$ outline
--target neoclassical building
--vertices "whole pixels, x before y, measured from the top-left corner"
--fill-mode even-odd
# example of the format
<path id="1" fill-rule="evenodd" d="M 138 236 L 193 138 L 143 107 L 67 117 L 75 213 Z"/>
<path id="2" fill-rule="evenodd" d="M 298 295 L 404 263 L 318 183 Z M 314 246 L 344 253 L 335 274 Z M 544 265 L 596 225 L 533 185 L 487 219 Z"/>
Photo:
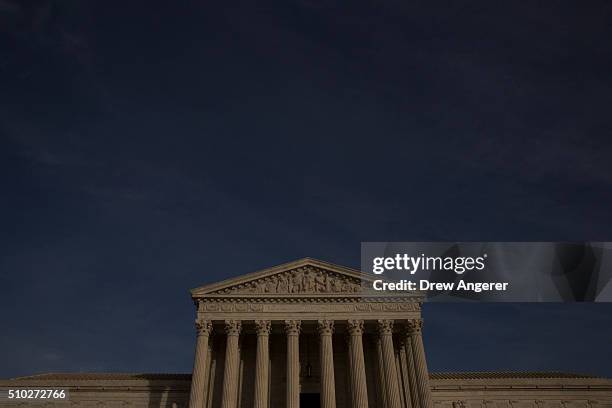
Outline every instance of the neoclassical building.
<path id="1" fill-rule="evenodd" d="M 197 307 L 197 341 L 190 400 L 191 408 L 248 406 L 251 401 L 254 408 L 275 407 L 297 408 L 301 405 L 311 406 L 320 404 L 322 408 L 348 407 L 363 408 L 380 406 L 394 408 L 409 406 L 415 408 L 432 408 L 432 400 L 421 332 L 420 297 L 412 293 L 388 293 L 369 290 L 374 277 L 355 270 L 305 258 L 296 262 L 194 289 L 191 294 Z"/>
<path id="2" fill-rule="evenodd" d="M 167 408 L 295 408 L 300 407 L 349 408 L 612 408 L 612 380 L 564 373 L 429 373 L 422 339 L 421 298 L 418 293 L 385 293 L 371 290 L 371 282 L 377 277 L 352 269 L 312 259 L 302 259 L 297 261 L 193 289 L 191 293 L 196 309 L 196 347 L 193 374 L 46 374 L 0 381 L 0 388 L 65 387 L 70 390 L 70 401 L 10 401 L 9 406 L 33 406 Z"/>

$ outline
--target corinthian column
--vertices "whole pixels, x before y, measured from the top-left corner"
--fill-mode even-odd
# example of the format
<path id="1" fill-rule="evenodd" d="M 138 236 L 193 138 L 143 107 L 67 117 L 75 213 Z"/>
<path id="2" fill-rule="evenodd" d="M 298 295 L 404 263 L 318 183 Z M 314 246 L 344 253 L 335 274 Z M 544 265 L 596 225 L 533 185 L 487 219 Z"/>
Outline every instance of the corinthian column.
<path id="1" fill-rule="evenodd" d="M 400 397 L 400 401 L 401 407 L 406 407 L 405 397 L 404 390 L 404 385 L 402 376 L 399 349 L 397 346 L 393 346 L 397 349 L 394 350 L 395 356 L 395 364 L 397 375 L 396 374 L 398 385 L 398 389 Z"/>
<path id="2" fill-rule="evenodd" d="M 350 351 L 351 335 L 346 335 L 345 340 L 346 345 L 345 349 L 348 350 L 347 355 L 347 369 L 346 373 L 348 373 L 349 393 L 346 400 L 345 404 L 349 407 L 353 407 L 355 402 L 351 399 L 354 398 L 352 388 L 353 390 L 353 381 L 352 374 L 354 370 L 353 356 Z"/>
<path id="3" fill-rule="evenodd" d="M 421 334 L 423 322 L 423 319 L 414 319 L 407 322 L 407 329 L 408 337 L 412 346 L 417 386 L 419 395 L 420 408 L 432 408 L 433 406 L 430 387 L 429 384 L 429 375 L 426 362 L 426 358 Z"/>
<path id="4" fill-rule="evenodd" d="M 241 330 L 241 322 L 234 320 L 225 320 L 225 328 L 227 336 L 225 362 L 223 382 L 222 404 L 222 408 L 237 408 L 238 387 L 239 375 L 238 369 L 239 367 L 239 345 L 238 343 Z"/>
<path id="5" fill-rule="evenodd" d="M 299 408 L 299 338 L 301 323 L 299 320 L 285 320 L 285 328 L 287 336 L 287 379 L 286 402 L 286 408 Z"/>
<path id="6" fill-rule="evenodd" d="M 405 338 L 405 347 L 407 363 L 409 384 L 410 386 L 411 399 L 413 404 L 413 408 L 421 408 L 421 403 L 420 399 L 417 379 L 417 375 L 415 366 L 414 353 L 411 339 L 409 333 Z"/>
<path id="7" fill-rule="evenodd" d="M 351 392 L 352 396 L 353 408 L 368 408 L 368 401 L 364 359 L 362 335 L 363 335 L 363 320 L 348 320 L 349 340 L 349 357 L 351 362 L 350 367 Z"/>
<path id="8" fill-rule="evenodd" d="M 268 402 L 268 387 L 269 365 L 269 337 L 271 326 L 271 321 L 257 320 L 255 322 L 257 333 L 256 369 L 254 403 L 254 408 L 267 408 Z"/>
<path id="9" fill-rule="evenodd" d="M 379 336 L 375 340 L 376 351 L 377 363 L 377 372 L 378 382 L 380 390 L 380 397 L 383 407 L 389 407 L 388 398 L 388 389 L 387 384 L 385 378 L 384 363 L 384 359 L 382 349 L 381 340 Z"/>
<path id="10" fill-rule="evenodd" d="M 196 327 L 197 335 L 195 355 L 194 366 L 192 376 L 189 405 L 190 408 L 204 408 L 204 397 L 206 385 L 206 367 L 208 363 L 208 358 L 209 339 L 212 329 L 212 324 L 210 320 L 196 319 L 195 323 Z"/>
<path id="11" fill-rule="evenodd" d="M 332 338 L 334 327 L 334 322 L 330 320 L 318 320 L 318 328 L 320 336 L 320 354 L 321 376 L 321 390 L 320 399 L 322 408 L 336 408 L 334 368 Z"/>
<path id="12" fill-rule="evenodd" d="M 416 404 L 415 399 L 415 393 L 417 392 L 416 383 L 413 372 L 409 368 L 410 366 L 408 362 L 407 349 L 412 353 L 410 343 L 406 344 L 406 339 L 402 339 L 400 342 L 400 348 L 399 352 L 400 356 L 400 361 L 402 376 L 403 388 L 407 408 L 418 408 L 418 404 Z"/>
<path id="13" fill-rule="evenodd" d="M 382 354 L 383 359 L 382 366 L 383 364 L 387 393 L 387 403 L 390 408 L 401 408 L 401 401 L 400 399 L 394 351 L 392 334 L 393 326 L 393 320 L 378 320 L 378 329 L 381 342 Z"/>

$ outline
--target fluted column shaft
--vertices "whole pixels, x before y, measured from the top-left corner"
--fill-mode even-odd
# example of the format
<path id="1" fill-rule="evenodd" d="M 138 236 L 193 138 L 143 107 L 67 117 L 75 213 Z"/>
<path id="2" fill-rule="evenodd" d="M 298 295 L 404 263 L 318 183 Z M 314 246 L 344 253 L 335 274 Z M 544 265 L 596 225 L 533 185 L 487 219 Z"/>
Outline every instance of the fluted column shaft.
<path id="1" fill-rule="evenodd" d="M 320 338 L 320 355 L 321 377 L 321 387 L 320 400 L 322 408 L 336 408 L 335 384 L 332 337 L 334 329 L 334 322 L 329 320 L 320 320 L 318 323 L 318 327 Z"/>
<path id="2" fill-rule="evenodd" d="M 351 363 L 350 366 L 351 391 L 353 408 L 368 408 L 367 386 L 366 379 L 362 337 L 363 333 L 363 320 L 348 320 L 349 340 L 349 350 Z"/>
<path id="3" fill-rule="evenodd" d="M 375 341 L 376 341 L 376 349 L 378 378 L 380 386 L 381 400 L 384 408 L 389 406 L 388 400 L 388 396 L 387 383 L 385 379 L 384 363 L 384 359 L 382 349 L 381 340 L 378 336 Z"/>
<path id="4" fill-rule="evenodd" d="M 395 351 L 394 349 L 396 375 L 398 384 L 398 388 L 400 399 L 400 404 L 402 408 L 406 408 L 405 402 L 405 398 L 403 380 L 402 376 L 400 358 L 399 353 L 399 349 L 397 346 Z"/>
<path id="5" fill-rule="evenodd" d="M 349 394 L 347 397 L 346 405 L 351 408 L 354 404 L 352 399 L 354 398 L 352 389 L 353 387 L 352 383 L 353 381 L 352 376 L 354 363 L 353 365 L 353 356 L 350 350 L 351 336 L 349 335 L 345 337 L 346 345 L 345 349 L 348 350 L 347 357 L 347 370 L 346 374 L 348 374 Z"/>
<path id="6" fill-rule="evenodd" d="M 196 326 L 197 336 L 194 364 L 190 394 L 189 408 L 204 408 L 204 402 L 206 383 L 206 370 L 208 359 L 209 338 L 212 330 L 212 325 L 211 321 L 199 319 L 195 321 Z"/>
<path id="7" fill-rule="evenodd" d="M 408 329 L 408 335 L 412 347 L 417 385 L 419 396 L 420 408 L 433 408 L 431 393 L 429 382 L 429 376 L 423 342 L 421 333 L 423 323 L 422 319 L 409 320 L 407 325 Z"/>
<path id="8" fill-rule="evenodd" d="M 210 362 L 208 366 L 208 370 L 207 391 L 205 405 L 206 408 L 212 408 L 214 393 L 213 391 L 215 382 L 217 362 L 215 356 L 212 351 L 211 347 L 209 347 Z"/>
<path id="9" fill-rule="evenodd" d="M 414 359 L 414 354 L 413 350 L 412 341 L 408 334 L 405 339 L 405 346 L 407 362 L 408 370 L 409 382 L 411 395 L 411 399 L 413 404 L 413 408 L 421 408 L 420 398 L 419 393 L 417 380 L 417 376 Z"/>
<path id="10" fill-rule="evenodd" d="M 395 365 L 395 359 L 392 334 L 393 328 L 393 320 L 378 320 L 378 329 L 381 343 L 383 358 L 383 364 L 385 376 L 385 380 L 387 387 L 387 403 L 390 408 L 401 408 L 401 403 L 398 384 L 397 373 L 397 369 Z"/>
<path id="11" fill-rule="evenodd" d="M 254 404 L 254 408 L 267 408 L 268 404 L 269 384 L 268 385 L 269 371 L 269 337 L 271 326 L 271 322 L 262 320 L 255 321 L 257 336 L 256 366 Z"/>
<path id="12" fill-rule="evenodd" d="M 210 383 L 212 360 L 213 346 L 212 342 L 213 338 L 212 339 L 212 332 L 208 342 L 208 346 L 206 356 L 206 363 L 204 381 L 205 386 L 204 391 L 204 396 L 203 401 L 204 407 L 208 407 L 208 402 L 209 396 L 212 392 L 211 390 Z"/>
<path id="13" fill-rule="evenodd" d="M 239 337 L 241 329 L 241 322 L 233 320 L 225 320 L 227 337 L 226 346 L 225 364 L 223 381 L 222 408 L 236 408 L 237 406 L 239 371 Z"/>
<path id="14" fill-rule="evenodd" d="M 414 375 L 410 373 L 409 368 L 406 349 L 406 342 L 404 338 L 400 344 L 399 355 L 401 370 L 402 379 L 403 385 L 403 390 L 405 403 L 407 408 L 415 408 L 413 397 L 413 389 L 410 377 Z M 414 389 L 416 392 L 416 384 Z"/>
<path id="15" fill-rule="evenodd" d="M 285 327 L 287 338 L 287 379 L 286 402 L 286 408 L 299 408 L 299 338 L 301 323 L 299 320 L 285 320 Z"/>

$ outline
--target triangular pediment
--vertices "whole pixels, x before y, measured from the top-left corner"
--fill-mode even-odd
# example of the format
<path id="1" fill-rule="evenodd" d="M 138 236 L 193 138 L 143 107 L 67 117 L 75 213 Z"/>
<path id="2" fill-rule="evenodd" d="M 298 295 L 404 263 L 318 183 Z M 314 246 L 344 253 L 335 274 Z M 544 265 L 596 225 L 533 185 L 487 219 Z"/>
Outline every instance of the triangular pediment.
<path id="1" fill-rule="evenodd" d="M 191 290 L 192 297 L 197 298 L 210 296 L 255 295 L 287 296 L 296 295 L 344 295 L 357 294 L 362 292 L 363 287 L 376 279 L 374 275 L 366 274 L 357 270 L 309 258 L 305 258 L 293 262 L 215 283 L 202 286 Z"/>

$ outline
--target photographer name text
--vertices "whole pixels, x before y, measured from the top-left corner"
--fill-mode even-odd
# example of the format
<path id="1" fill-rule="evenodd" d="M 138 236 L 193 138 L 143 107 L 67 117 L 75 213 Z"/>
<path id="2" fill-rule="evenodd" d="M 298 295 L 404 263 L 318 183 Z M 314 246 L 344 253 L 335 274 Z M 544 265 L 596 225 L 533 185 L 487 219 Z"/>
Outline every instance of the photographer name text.
<path id="1" fill-rule="evenodd" d="M 424 291 L 438 291 L 442 292 L 461 291 L 469 291 L 478 293 L 492 291 L 506 291 L 509 284 L 508 282 L 467 282 L 463 280 L 456 282 L 432 282 L 428 280 L 422 279 L 417 282 L 408 280 L 401 280 L 397 282 L 388 282 L 381 280 L 375 280 L 372 284 L 374 290 L 381 291 L 413 291 L 417 290 Z"/>

